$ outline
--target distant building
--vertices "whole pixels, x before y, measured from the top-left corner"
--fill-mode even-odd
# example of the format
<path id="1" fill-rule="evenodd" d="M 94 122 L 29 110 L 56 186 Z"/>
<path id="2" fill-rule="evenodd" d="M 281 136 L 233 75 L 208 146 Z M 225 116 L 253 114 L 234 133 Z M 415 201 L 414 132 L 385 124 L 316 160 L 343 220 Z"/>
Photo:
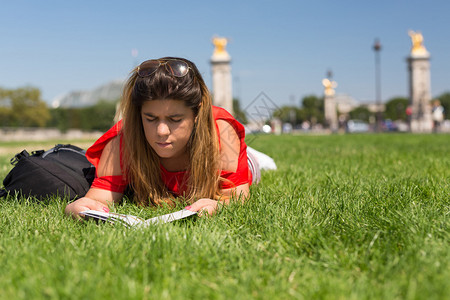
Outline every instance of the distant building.
<path id="1" fill-rule="evenodd" d="M 343 114 L 347 115 L 354 109 L 360 106 L 360 103 L 352 97 L 346 94 L 336 94 L 335 96 L 335 100 L 337 108 L 339 114 Z"/>
<path id="2" fill-rule="evenodd" d="M 375 102 L 368 102 L 370 103 L 365 103 L 360 105 L 363 106 L 367 108 L 371 113 L 384 112 L 385 110 L 385 105 L 381 103 L 382 104 L 378 104 Z"/>
<path id="3" fill-rule="evenodd" d="M 61 96 L 54 98 L 51 103 L 54 108 L 60 107 L 67 108 L 76 108 L 92 106 L 96 104 L 101 100 L 110 101 L 115 101 L 121 98 L 124 81 L 120 80 L 116 80 L 106 84 L 89 91 L 73 91 Z"/>
<path id="4" fill-rule="evenodd" d="M 344 94 L 339 94 L 335 96 L 337 107 L 340 116 L 341 115 L 348 116 L 351 111 L 359 107 L 366 107 L 371 113 L 375 113 L 379 111 L 384 111 L 385 109 L 385 105 L 383 104 L 378 104 L 375 102 L 360 102 L 348 95 Z"/>

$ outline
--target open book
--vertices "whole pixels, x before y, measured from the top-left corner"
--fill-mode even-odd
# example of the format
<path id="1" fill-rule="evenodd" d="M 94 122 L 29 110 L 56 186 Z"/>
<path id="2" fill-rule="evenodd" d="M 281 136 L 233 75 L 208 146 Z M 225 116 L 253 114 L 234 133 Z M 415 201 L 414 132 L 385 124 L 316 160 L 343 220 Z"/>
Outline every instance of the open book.
<path id="1" fill-rule="evenodd" d="M 80 215 L 84 216 L 87 220 L 91 219 L 98 220 L 106 222 L 115 223 L 120 223 L 128 227 L 136 226 L 143 227 L 147 227 L 153 225 L 161 224 L 170 222 L 184 218 L 197 214 L 197 212 L 193 212 L 185 209 L 179 211 L 156 217 L 146 220 L 137 217 L 132 215 L 128 215 L 113 213 L 109 213 L 91 210 L 80 212 Z"/>

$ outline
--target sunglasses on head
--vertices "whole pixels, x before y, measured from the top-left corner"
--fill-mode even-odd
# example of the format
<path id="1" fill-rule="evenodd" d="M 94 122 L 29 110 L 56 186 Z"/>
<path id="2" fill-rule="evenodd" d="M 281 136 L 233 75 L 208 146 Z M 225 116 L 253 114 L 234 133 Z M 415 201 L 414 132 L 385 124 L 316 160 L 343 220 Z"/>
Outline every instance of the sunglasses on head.
<path id="1" fill-rule="evenodd" d="M 137 70 L 137 74 L 141 77 L 147 77 L 153 74 L 157 69 L 163 65 L 165 66 L 165 70 L 171 75 L 175 77 L 182 77 L 186 76 L 190 68 L 188 64 L 184 61 L 176 59 L 164 59 L 160 60 L 147 60 L 140 64 Z"/>

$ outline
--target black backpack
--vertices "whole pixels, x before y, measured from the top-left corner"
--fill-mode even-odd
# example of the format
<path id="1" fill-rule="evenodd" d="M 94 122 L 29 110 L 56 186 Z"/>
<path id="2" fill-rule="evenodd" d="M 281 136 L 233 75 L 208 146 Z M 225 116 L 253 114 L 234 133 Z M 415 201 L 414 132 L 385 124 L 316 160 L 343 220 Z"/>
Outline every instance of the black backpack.
<path id="1" fill-rule="evenodd" d="M 0 198 L 9 194 L 14 195 L 18 193 L 22 196 L 26 197 L 31 196 L 41 200 L 48 199 L 49 196 L 53 196 L 66 197 L 71 200 L 82 197 L 87 193 L 95 176 L 95 167 L 86 159 L 84 150 L 76 146 L 68 144 L 64 145 L 59 144 L 47 151 L 42 150 L 38 151 L 34 151 L 30 154 L 25 150 L 17 154 L 11 159 L 11 164 L 15 166 L 7 175 L 3 181 L 4 186 L 0 191 Z"/>

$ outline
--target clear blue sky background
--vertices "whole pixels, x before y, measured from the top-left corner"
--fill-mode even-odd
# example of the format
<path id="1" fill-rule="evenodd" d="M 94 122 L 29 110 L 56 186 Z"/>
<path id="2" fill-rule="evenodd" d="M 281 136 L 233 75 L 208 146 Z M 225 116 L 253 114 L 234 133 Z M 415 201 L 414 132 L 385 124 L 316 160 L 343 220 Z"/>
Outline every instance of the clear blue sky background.
<path id="1" fill-rule="evenodd" d="M 68 1 L 0 0 L 0 88 L 14 88 L 29 85 L 41 88 L 43 99 L 49 102 L 56 96 L 75 90 L 88 90 L 113 80 L 126 78 L 134 65 L 143 60 L 170 55 L 185 57 L 195 62 L 210 87 L 211 73 L 209 62 L 213 49 L 211 39 L 213 35 L 225 36 L 231 39 L 227 49 L 232 58 L 234 96 L 240 97 L 244 106 L 252 101 L 260 92 L 264 92 L 278 105 L 298 103 L 302 97 L 312 94 L 321 96 L 324 90 L 321 82 L 330 68 L 333 73 L 333 79 L 338 82 L 337 93 L 349 95 L 362 102 L 375 100 L 375 55 L 372 47 L 376 37 L 381 41 L 382 100 L 387 101 L 393 96 L 408 96 L 408 77 L 406 59 L 411 47 L 411 40 L 407 33 L 410 29 L 423 32 L 425 46 L 431 54 L 431 75 L 432 95 L 436 96 L 450 90 L 450 1 L 385 0 L 375 1 L 324 0 L 320 1 L 252 1 L 238 0 L 216 1 L 138 1 L 134 0 Z M 138 49 L 138 55 L 135 59 L 131 54 L 132 49 Z"/>

